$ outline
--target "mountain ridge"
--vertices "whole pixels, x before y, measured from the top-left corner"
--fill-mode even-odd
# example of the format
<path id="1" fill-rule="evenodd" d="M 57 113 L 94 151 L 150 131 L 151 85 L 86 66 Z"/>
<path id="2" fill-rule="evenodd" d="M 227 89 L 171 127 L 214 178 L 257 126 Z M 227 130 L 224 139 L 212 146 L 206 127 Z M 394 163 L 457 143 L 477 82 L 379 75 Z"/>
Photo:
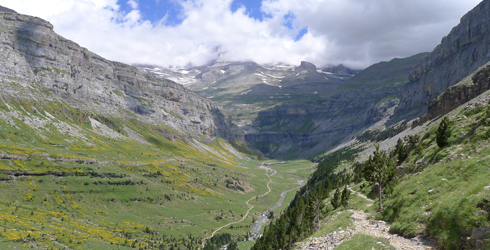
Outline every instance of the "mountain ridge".
<path id="1" fill-rule="evenodd" d="M 434 50 L 420 61 L 409 77 L 410 82 L 404 87 L 403 95 L 398 112 L 405 112 L 416 109 L 423 113 L 431 100 L 435 98 L 447 88 L 455 84 L 488 62 L 490 58 L 487 48 L 487 42 L 490 31 L 490 16 L 487 14 L 490 9 L 490 1 L 483 1 L 462 17 L 459 24 L 452 29 L 449 34 L 442 39 L 440 44 L 434 48 Z"/>
<path id="2" fill-rule="evenodd" d="M 120 108 L 127 109 L 144 118 L 154 122 L 164 122 L 174 129 L 183 133 L 189 132 L 194 134 L 217 135 L 222 131 L 226 131 L 225 119 L 220 113 L 220 106 L 214 102 L 199 96 L 188 90 L 181 85 L 174 82 L 145 75 L 135 67 L 120 63 L 107 60 L 54 33 L 52 25 L 42 19 L 9 12 L 1 12 L 0 29 L 9 31 L 0 33 L 4 52 L 1 59 L 7 66 L 0 70 L 5 75 L 15 76 L 22 75 L 25 81 L 40 84 L 54 92 L 69 99 L 79 100 L 78 105 L 85 106 L 85 108 L 116 112 Z M 222 126 L 221 131 L 216 128 Z"/>

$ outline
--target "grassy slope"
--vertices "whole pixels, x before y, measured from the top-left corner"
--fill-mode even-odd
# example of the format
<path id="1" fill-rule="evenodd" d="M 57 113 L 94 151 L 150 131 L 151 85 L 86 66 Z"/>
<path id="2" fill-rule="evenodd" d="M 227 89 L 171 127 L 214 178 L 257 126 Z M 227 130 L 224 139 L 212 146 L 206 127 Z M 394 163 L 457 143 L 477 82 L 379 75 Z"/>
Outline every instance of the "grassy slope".
<path id="1" fill-rule="evenodd" d="M 340 86 L 347 89 L 355 89 L 365 87 L 380 87 L 390 85 L 396 85 L 394 86 L 402 85 L 408 82 L 408 76 L 412 69 L 420 59 L 424 57 L 428 53 L 422 53 L 409 57 L 400 59 L 396 58 L 388 62 L 382 62 L 373 65 L 360 72 Z"/>
<path id="2" fill-rule="evenodd" d="M 422 133 L 418 135 L 415 143 L 406 160 L 397 167 L 399 175 L 390 193 L 385 194 L 383 200 L 384 212 L 375 218 L 392 222 L 391 231 L 409 238 L 421 234 L 435 238 L 444 249 L 473 249 L 475 242 L 470 240 L 471 234 L 474 228 L 490 226 L 490 188 L 490 167 L 490 160 L 488 156 L 490 152 L 490 96 L 488 93 L 449 114 L 452 133 L 447 147 L 439 148 L 436 143 L 436 131 L 440 120 L 432 121 Z M 345 169 L 347 173 L 351 173 L 354 181 L 352 189 L 369 195 L 372 187 L 356 174 L 359 170 L 354 163 L 355 155 L 348 155 L 349 161 L 345 161 L 346 157 L 338 157 L 341 153 L 335 152 L 326 156 L 322 162 L 329 161 L 335 163 L 336 167 L 330 171 L 337 172 Z M 366 207 L 365 201 L 357 196 L 351 196 L 350 207 L 371 212 L 377 211 L 377 200 L 371 207 Z M 317 185 L 321 185 L 321 181 L 327 176 L 330 170 L 319 169 L 312 176 L 307 184 L 313 189 Z M 340 223 L 335 221 L 329 225 L 324 225 L 314 236 L 320 235 L 331 231 L 330 227 L 335 228 L 334 223 Z M 363 242 L 373 241 L 370 239 L 355 238 L 345 246 L 351 247 Z M 331 206 L 327 204 L 324 223 L 336 212 Z M 481 107 L 476 107 L 472 102 L 478 102 Z M 342 161 L 337 162 L 337 157 Z M 375 195 L 370 197 L 377 199 Z"/>
<path id="3" fill-rule="evenodd" d="M 0 161 L 0 239 L 4 241 L 0 246 L 10 246 L 43 248 L 102 249 L 111 249 L 113 244 L 119 247 L 169 247 L 173 245 L 187 249 L 200 247 L 200 238 L 210 235 L 214 228 L 241 219 L 248 209 L 244 202 L 267 189 L 265 171 L 255 168 L 261 162 L 240 160 L 225 148 L 226 142 L 218 138 L 201 147 L 207 147 L 207 151 L 199 150 L 180 140 L 171 141 L 160 135 L 159 131 L 172 131 L 169 127 L 146 124 L 136 118 L 128 119 L 92 114 L 75 109 L 68 104 L 52 96 L 52 101 L 36 102 L 4 95 L 0 103 L 0 154 L 5 155 Z M 278 169 L 279 174 L 274 177 L 273 191 L 266 198 L 273 201 L 278 201 L 280 190 L 297 186 L 298 179 L 305 179 L 310 172 L 306 170 L 292 172 L 288 169 Z M 245 235 L 250 229 L 253 213 L 266 211 L 268 204 L 258 200 L 248 219 L 232 228 L 223 230 L 234 235 Z M 124 127 L 132 130 L 150 143 L 140 143 L 125 136 Z M 237 183 L 246 191 L 233 190 L 226 187 L 226 180 Z M 97 117 L 109 126 L 95 127 L 88 117 Z M 294 162 L 293 165 L 312 169 L 313 164 L 305 162 Z M 103 136 L 108 130 L 112 136 Z"/>
<path id="4" fill-rule="evenodd" d="M 462 109 L 452 118 L 451 127 L 452 133 L 449 146 L 441 149 L 437 145 L 435 141 L 435 133 L 438 123 L 434 124 L 429 130 L 422 135 L 416 149 L 400 167 L 408 173 L 398 181 L 394 188 L 392 194 L 384 203 L 385 211 L 380 217 L 393 223 L 391 230 L 407 237 L 412 237 L 419 233 L 423 233 L 437 238 L 439 243 L 448 248 L 457 247 L 462 247 L 469 244 L 465 238 L 471 236 L 472 229 L 476 227 L 490 226 L 490 217 L 488 203 L 486 206 L 484 200 L 490 196 L 490 190 L 485 190 L 484 186 L 490 185 L 490 173 L 488 156 L 490 152 L 489 133 L 489 107 L 485 106 L 467 110 Z"/>
<path id="5" fill-rule="evenodd" d="M 432 122 L 426 131 L 419 135 L 417 143 L 405 161 L 397 167 L 400 176 L 393 187 L 392 193 L 386 194 L 383 203 L 385 211 L 376 218 L 392 222 L 391 231 L 409 238 L 422 234 L 435 238 L 441 246 L 448 249 L 467 248 L 473 248 L 474 244 L 467 239 L 474 228 L 490 226 L 490 208 L 486 200 L 490 195 L 490 191 L 483 188 L 490 185 L 490 162 L 488 158 L 490 151 L 490 122 L 490 107 L 486 104 L 478 108 L 461 108 L 448 114 L 451 120 L 452 135 L 449 140 L 449 146 L 440 149 L 436 143 L 436 130 L 440 120 Z M 363 189 L 356 185 L 355 189 L 367 195 L 370 191 L 370 185 L 360 185 Z M 377 201 L 371 209 L 377 211 Z M 481 97 L 488 101 L 489 97 Z"/>

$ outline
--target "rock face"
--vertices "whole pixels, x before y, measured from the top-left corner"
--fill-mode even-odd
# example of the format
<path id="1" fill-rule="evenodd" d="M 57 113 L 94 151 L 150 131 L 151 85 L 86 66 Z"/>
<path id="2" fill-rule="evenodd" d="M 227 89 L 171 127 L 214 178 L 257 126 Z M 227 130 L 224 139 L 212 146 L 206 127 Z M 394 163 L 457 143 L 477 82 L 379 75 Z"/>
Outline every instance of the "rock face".
<path id="1" fill-rule="evenodd" d="M 489 61 L 490 57 L 488 41 L 490 38 L 490 1 L 485 0 L 461 18 L 460 24 L 453 28 L 449 35 L 443 38 L 440 44 L 428 55 L 422 59 L 409 76 L 410 82 L 404 89 L 403 97 L 398 112 L 405 112 L 416 109 L 423 110 L 428 106 L 430 101 L 434 99 L 446 89 L 451 86 L 457 83 L 470 74 Z"/>
<path id="2" fill-rule="evenodd" d="M 470 78 L 469 77 L 458 84 L 449 88 L 430 103 L 427 113 L 422 117 L 421 121 L 424 122 L 432 119 L 438 116 L 446 114 L 451 111 L 474 98 L 490 89 L 490 66 L 486 66 Z"/>
<path id="3" fill-rule="evenodd" d="M 365 128 L 392 115 L 399 103 L 402 92 L 402 84 L 408 82 L 408 75 L 415 64 L 425 54 L 421 54 L 412 57 L 376 64 L 364 70 L 346 81 L 339 84 L 332 83 L 314 84 L 315 74 L 308 74 L 308 78 L 301 78 L 301 73 L 290 87 L 286 83 L 280 91 L 276 90 L 269 95 L 282 104 L 259 112 L 253 121 L 250 129 L 245 131 L 245 139 L 263 152 L 274 156 L 285 157 L 310 157 L 330 149 L 341 142 L 351 139 Z M 303 62 L 294 72 L 301 72 L 312 71 L 313 67 Z M 280 94 L 287 90 L 289 100 L 280 99 Z M 317 87 L 313 91 L 312 86 Z M 286 77 L 281 84 L 287 79 Z"/>
<path id="4" fill-rule="evenodd" d="M 236 126 L 232 134 L 233 138 L 245 140 L 271 157 L 310 157 L 325 152 L 339 143 L 350 139 L 363 129 L 392 115 L 399 102 L 402 92 L 401 86 L 408 82 L 408 75 L 416 63 L 425 54 L 420 54 L 408 58 L 398 59 L 373 65 L 355 76 L 359 72 L 342 66 L 318 68 L 313 64 L 304 61 L 298 66 L 280 64 L 274 65 L 260 65 L 253 62 L 213 62 L 209 65 L 180 70 L 171 75 L 167 70 L 157 70 L 153 67 L 144 67 L 143 70 L 161 77 L 174 77 L 190 83 L 188 87 L 200 94 L 221 104 L 225 112 Z"/>
<path id="5" fill-rule="evenodd" d="M 0 12 L 11 12 L 16 13 L 14 10 L 1 6 L 0 7 Z"/>
<path id="6" fill-rule="evenodd" d="M 388 88 L 379 93 L 360 90 L 346 92 L 328 96 L 325 99 L 305 102 L 298 106 L 294 104 L 278 106 L 272 109 L 260 112 L 254 122 L 255 128 L 260 129 L 260 133 L 247 133 L 244 138 L 253 145 L 257 146 L 262 152 L 281 155 L 285 153 L 289 155 L 296 155 L 301 152 L 316 154 L 334 146 L 338 143 L 354 136 L 363 128 L 380 120 L 389 115 L 386 111 L 398 103 L 398 99 L 388 99 L 376 102 L 390 96 L 396 96 L 400 92 L 395 88 Z"/>
<path id="7" fill-rule="evenodd" d="M 300 65 L 300 66 L 295 69 L 295 72 L 304 72 L 302 71 L 311 72 L 316 72 L 317 69 L 315 65 L 311 63 L 304 61 L 302 61 Z"/>
<path id="8" fill-rule="evenodd" d="M 19 14 L 12 12 L 0 12 L 0 74 L 2 79 L 10 81 L 17 81 L 24 85 L 42 86 L 76 106 L 101 113 L 108 113 L 114 115 L 128 115 L 124 110 L 128 111 L 151 123 L 169 126 L 176 131 L 183 133 L 211 135 L 225 135 L 227 130 L 224 117 L 221 113 L 219 105 L 188 90 L 181 85 L 171 81 L 157 78 L 143 73 L 135 67 L 105 59 L 56 34 L 51 24 L 39 18 Z"/>

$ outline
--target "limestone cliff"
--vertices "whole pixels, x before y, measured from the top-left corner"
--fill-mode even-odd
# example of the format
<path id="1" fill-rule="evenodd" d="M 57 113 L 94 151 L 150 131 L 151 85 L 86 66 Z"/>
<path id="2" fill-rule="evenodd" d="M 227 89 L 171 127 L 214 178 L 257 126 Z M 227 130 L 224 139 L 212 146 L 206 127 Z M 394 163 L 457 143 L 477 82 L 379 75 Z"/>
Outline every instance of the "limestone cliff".
<path id="1" fill-rule="evenodd" d="M 217 104 L 188 90 L 181 85 L 169 80 L 161 79 L 145 74 L 135 67 L 105 59 L 93 53 L 73 42 L 55 33 L 51 24 L 39 18 L 10 12 L 0 12 L 0 79 L 11 82 L 15 81 L 23 85 L 41 86 L 55 93 L 74 106 L 100 113 L 107 113 L 118 116 L 130 114 L 135 115 L 148 122 L 156 124 L 164 124 L 181 133 L 212 135 L 226 134 L 226 128 L 218 129 L 218 127 L 225 126 L 224 119 Z M 31 98 L 29 93 L 20 93 L 16 90 L 11 90 L 17 93 L 15 97 Z M 5 97 L 7 91 L 3 91 L 1 96 Z"/>
<path id="2" fill-rule="evenodd" d="M 490 66 L 487 65 L 470 77 L 468 77 L 456 85 L 450 87 L 430 103 L 426 114 L 421 118 L 421 122 L 423 122 L 448 113 L 453 110 L 490 89 Z"/>
<path id="3" fill-rule="evenodd" d="M 446 89 L 455 84 L 479 68 L 490 60 L 489 46 L 488 42 L 490 38 L 490 4 L 490 0 L 485 0 L 461 18 L 460 24 L 453 28 L 451 31 L 432 52 L 421 60 L 409 76 L 410 83 L 405 86 L 402 100 L 398 112 L 405 112 L 413 110 L 417 110 L 424 112 L 430 101 L 434 99 Z"/>

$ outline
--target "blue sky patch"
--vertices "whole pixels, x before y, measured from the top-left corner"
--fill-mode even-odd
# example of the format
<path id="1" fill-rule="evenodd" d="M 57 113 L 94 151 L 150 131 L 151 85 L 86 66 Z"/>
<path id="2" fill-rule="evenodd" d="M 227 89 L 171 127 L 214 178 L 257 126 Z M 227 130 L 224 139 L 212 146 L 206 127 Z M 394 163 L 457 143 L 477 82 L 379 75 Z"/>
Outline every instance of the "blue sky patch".
<path id="1" fill-rule="evenodd" d="M 293 12 L 289 12 L 283 17 L 284 21 L 282 25 L 290 29 L 292 29 L 294 28 L 293 24 L 295 19 L 296 19 L 296 17 Z"/>
<path id="2" fill-rule="evenodd" d="M 183 7 L 175 0 L 136 0 L 140 12 L 143 20 L 147 20 L 155 24 L 161 21 L 161 19 L 167 15 L 166 23 L 163 23 L 167 26 L 176 26 L 181 24 L 184 20 L 182 15 Z M 237 11 L 243 5 L 246 9 L 246 14 L 250 17 L 255 19 L 261 21 L 268 16 L 261 11 L 262 0 L 234 0 L 231 4 L 230 8 L 233 13 Z M 294 13 L 290 12 L 283 16 L 284 19 L 282 25 L 291 30 L 295 30 L 294 23 L 297 17 Z M 126 14 L 132 11 L 132 6 L 128 4 L 128 0 L 118 0 L 118 4 L 120 7 L 120 11 Z M 299 41 L 308 32 L 308 28 L 306 27 L 300 30 L 294 38 L 294 41 Z"/>
<path id="3" fill-rule="evenodd" d="M 294 40 L 296 42 L 300 40 L 301 40 L 301 39 L 304 35 L 308 33 L 308 27 L 304 27 L 306 28 L 301 29 L 297 35 Z"/>
<path id="4" fill-rule="evenodd" d="M 234 14 L 241 6 L 245 6 L 247 15 L 257 20 L 262 21 L 263 21 L 263 18 L 267 16 L 263 14 L 261 10 L 262 0 L 234 0 L 231 5 L 231 10 Z"/>
<path id="5" fill-rule="evenodd" d="M 183 9 L 181 5 L 177 2 L 173 0 L 137 0 L 138 7 L 144 20 L 148 20 L 154 24 L 158 23 L 166 15 L 168 15 L 165 25 L 170 26 L 176 26 L 182 23 L 184 19 L 182 18 L 181 13 Z M 118 5 L 120 5 L 120 10 L 125 13 L 129 13 L 132 9 L 127 0 L 118 0 Z"/>

